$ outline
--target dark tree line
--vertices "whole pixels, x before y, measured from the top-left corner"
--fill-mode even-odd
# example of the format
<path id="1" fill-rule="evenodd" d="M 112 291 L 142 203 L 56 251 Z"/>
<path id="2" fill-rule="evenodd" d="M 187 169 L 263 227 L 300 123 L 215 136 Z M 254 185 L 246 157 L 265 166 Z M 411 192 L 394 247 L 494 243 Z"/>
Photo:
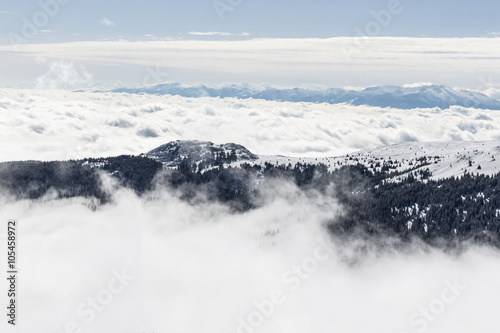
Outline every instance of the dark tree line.
<path id="1" fill-rule="evenodd" d="M 139 196 L 160 185 L 165 185 L 179 191 L 182 198 L 195 203 L 200 194 L 206 199 L 227 204 L 236 211 L 246 211 L 262 205 L 262 182 L 272 179 L 283 179 L 293 182 L 303 191 L 315 191 L 335 197 L 343 207 L 341 215 L 329 224 L 331 233 L 338 235 L 348 235 L 361 231 L 370 235 L 391 235 L 407 240 L 417 237 L 430 243 L 444 242 L 451 243 L 469 240 L 499 246 L 500 224 L 500 174 L 492 176 L 464 174 L 460 177 L 436 181 L 430 180 L 431 173 L 426 168 L 412 169 L 406 173 L 396 173 L 389 167 L 375 171 L 362 165 L 344 166 L 331 172 L 325 164 L 311 164 L 279 165 L 268 163 L 262 165 L 245 163 L 238 167 L 227 167 L 223 163 L 234 156 L 220 155 L 195 163 L 187 159 L 174 169 L 164 170 L 160 162 L 141 156 L 124 156 L 74 161 L 39 162 L 35 161 L 0 163 L 0 188 L 18 198 L 31 199 L 41 198 L 53 189 L 59 198 L 80 196 L 97 198 L 103 204 L 109 200 L 109 194 L 102 190 L 100 173 L 105 173 L 115 178 L 120 185 L 133 189 Z M 395 175 L 400 177 L 398 182 L 390 181 Z"/>
<path id="2" fill-rule="evenodd" d="M 494 176 L 465 174 L 461 177 L 432 181 L 429 169 L 413 169 L 397 182 L 387 181 L 396 174 L 389 169 L 385 172 L 373 172 L 363 165 L 345 166 L 332 172 L 323 164 L 274 165 L 266 162 L 263 166 L 245 163 L 239 168 L 213 168 L 203 173 L 199 172 L 194 173 L 188 166 L 181 166 L 170 174 L 171 184 L 178 188 L 183 184 L 189 183 L 198 186 L 210 184 L 209 198 L 239 205 L 243 210 L 255 207 L 255 198 L 259 196 L 259 188 L 251 185 L 256 181 L 255 175 L 264 179 L 278 178 L 292 180 L 302 190 L 315 190 L 328 195 L 333 195 L 342 205 L 344 209 L 340 217 L 330 223 L 331 232 L 339 234 L 347 234 L 360 231 L 371 234 L 396 236 L 406 240 L 416 237 L 432 243 L 443 242 L 451 244 L 458 241 L 470 240 L 500 246 L 498 240 L 500 233 L 500 174 Z M 332 191 L 325 191 L 333 184 Z"/>
<path id="3" fill-rule="evenodd" d="M 19 199 L 37 199 L 43 197 L 51 190 L 55 191 L 58 198 L 65 198 L 81 196 L 86 197 L 94 197 L 103 203 L 109 199 L 107 194 L 102 189 L 99 172 L 104 172 L 110 174 L 122 185 L 133 189 L 139 194 L 151 189 L 153 185 L 153 178 L 162 167 L 161 163 L 144 157 L 128 156 L 119 156 L 117 157 L 79 160 L 42 162 L 38 161 L 27 161 L 0 163 L 0 189 Z"/>

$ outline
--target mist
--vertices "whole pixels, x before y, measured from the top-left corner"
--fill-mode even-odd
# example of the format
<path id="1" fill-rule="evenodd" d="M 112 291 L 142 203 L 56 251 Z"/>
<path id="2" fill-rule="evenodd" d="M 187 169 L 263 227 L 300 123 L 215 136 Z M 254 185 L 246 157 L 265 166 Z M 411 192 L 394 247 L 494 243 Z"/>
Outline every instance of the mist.
<path id="1" fill-rule="evenodd" d="M 6 332 L 222 332 L 451 332 L 492 331 L 497 327 L 496 312 L 500 302 L 495 296 L 500 290 L 500 257 L 497 250 L 472 245 L 456 255 L 415 241 L 402 246 L 398 241 L 390 238 L 375 241 L 355 236 L 348 239 L 333 237 L 327 232 L 327 223 L 334 223 L 342 208 L 331 195 L 301 191 L 294 184 L 283 181 L 268 181 L 264 186 L 262 205 L 243 213 L 235 213 L 227 206 L 199 198 L 194 206 L 180 199 L 178 193 L 171 189 L 161 188 L 139 197 L 130 190 L 108 186 L 107 190 L 112 192 L 112 203 L 92 208 L 88 198 L 53 200 L 49 197 L 35 201 L 18 201 L 5 197 L 1 199 L 0 220 L 16 219 L 18 223 L 19 306 L 17 327 Z M 6 235 L 3 229 L 0 234 L 0 247 L 6 248 Z M 7 281 L 2 279 L 1 289 L 7 290 Z"/>

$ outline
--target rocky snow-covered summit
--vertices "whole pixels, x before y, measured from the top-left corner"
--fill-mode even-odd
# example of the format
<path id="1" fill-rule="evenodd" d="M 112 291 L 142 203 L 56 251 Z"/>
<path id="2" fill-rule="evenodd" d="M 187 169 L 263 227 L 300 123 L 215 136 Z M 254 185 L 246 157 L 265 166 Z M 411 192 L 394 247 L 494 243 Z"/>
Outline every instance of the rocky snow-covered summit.
<path id="1" fill-rule="evenodd" d="M 224 156 L 224 161 L 229 160 L 234 162 L 239 161 L 251 161 L 259 158 L 241 145 L 233 143 L 217 144 L 208 141 L 186 140 L 178 140 L 167 143 L 152 150 L 145 154 L 148 157 L 163 163 L 166 167 L 173 167 L 177 166 L 184 161 L 189 161 L 190 163 L 194 163 L 209 159 L 214 159 Z"/>

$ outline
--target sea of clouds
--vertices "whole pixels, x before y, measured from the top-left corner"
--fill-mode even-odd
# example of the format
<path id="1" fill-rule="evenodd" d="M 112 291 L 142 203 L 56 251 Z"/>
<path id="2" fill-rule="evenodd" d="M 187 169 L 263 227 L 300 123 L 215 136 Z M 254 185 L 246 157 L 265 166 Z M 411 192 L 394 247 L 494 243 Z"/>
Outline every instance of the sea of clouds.
<path id="1" fill-rule="evenodd" d="M 24 90 L 0 89 L 0 161 L 37 159 L 48 160 L 144 153 L 172 140 L 183 139 L 209 140 L 218 143 L 234 142 L 244 145 L 254 153 L 263 155 L 330 156 L 366 148 L 373 148 L 410 141 L 455 141 L 500 140 L 500 113 L 496 111 L 469 109 L 461 107 L 405 110 L 362 106 L 275 102 L 271 101 L 205 98 L 192 99 L 175 96 L 163 96 L 105 93 L 77 92 L 58 90 Z"/>
<path id="2" fill-rule="evenodd" d="M 334 198 L 316 193 L 304 193 L 288 182 L 265 183 L 263 206 L 245 213 L 234 214 L 227 207 L 200 199 L 197 205 L 186 204 L 172 189 L 159 189 L 140 198 L 130 191 L 113 187 L 105 177 L 104 187 L 113 194 L 113 203 L 92 210 L 85 199 L 18 201 L 0 195 L 0 248 L 6 249 L 6 223 L 10 218 L 18 221 L 19 257 L 19 327 L 5 327 L 5 332 L 236 332 L 240 333 L 267 332 L 490 332 L 497 327 L 496 310 L 500 304 L 500 257 L 496 250 L 472 245 L 459 254 L 429 248 L 417 242 L 401 247 L 392 239 L 373 241 L 360 237 L 347 240 L 329 237 L 326 226 L 344 211 Z M 255 153 L 303 156 L 323 156 L 408 141 L 500 140 L 499 112 L 463 108 L 402 110 L 371 107 L 208 98 L 192 99 L 179 97 L 40 90 L 17 90 L 1 89 L 0 94 L 0 155 L 2 161 L 36 159 L 47 160 L 143 153 L 171 140 L 194 139 L 241 143 Z M 2 279 L 0 290 L 7 290 L 7 281 Z"/>

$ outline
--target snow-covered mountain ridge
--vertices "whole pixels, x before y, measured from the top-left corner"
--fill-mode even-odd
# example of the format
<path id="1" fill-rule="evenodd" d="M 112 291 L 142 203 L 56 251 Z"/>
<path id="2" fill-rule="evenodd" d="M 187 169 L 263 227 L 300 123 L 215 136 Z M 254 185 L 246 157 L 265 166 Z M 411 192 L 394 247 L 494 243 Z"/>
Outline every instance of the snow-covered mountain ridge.
<path id="1" fill-rule="evenodd" d="M 429 169 L 432 174 L 431 179 L 439 179 L 457 177 L 466 173 L 493 175 L 500 172 L 500 162 L 497 158 L 500 154 L 500 141 L 488 141 L 484 142 L 442 142 L 438 143 L 422 142 L 410 142 L 368 150 L 363 150 L 353 153 L 339 156 L 316 158 L 303 158 L 268 156 L 259 156 L 259 162 L 263 163 L 267 162 L 275 164 L 302 163 L 322 163 L 328 166 L 330 172 L 344 165 L 354 165 L 361 164 L 374 172 L 381 172 L 385 168 L 389 172 L 397 172 L 402 174 L 395 178 L 407 175 L 410 170 L 417 171 Z"/>
<path id="2" fill-rule="evenodd" d="M 167 83 L 148 87 L 130 88 L 118 88 L 112 92 L 137 94 L 176 95 L 193 98 L 206 97 L 247 99 L 251 98 L 275 101 L 323 103 L 335 104 L 344 103 L 355 105 L 363 105 L 404 109 L 425 108 L 439 108 L 444 109 L 455 106 L 469 107 L 483 109 L 500 110 L 500 100 L 477 91 L 465 89 L 448 87 L 443 85 L 381 86 L 374 86 L 359 90 L 336 88 L 315 89 L 311 88 L 279 88 L 268 86 L 259 87 L 246 84 L 233 84 L 214 86 L 199 84 L 190 86 L 177 83 Z"/>
<path id="3" fill-rule="evenodd" d="M 413 173 L 429 169 L 432 179 L 438 179 L 462 176 L 464 173 L 493 175 L 500 172 L 500 146 L 500 141 L 470 142 L 410 142 L 368 150 L 363 150 L 350 154 L 337 156 L 312 158 L 277 156 L 256 155 L 241 145 L 231 144 L 216 145 L 210 142 L 192 141 L 174 141 L 157 148 L 145 154 L 147 156 L 163 163 L 165 167 L 175 168 L 189 156 L 189 164 L 199 164 L 202 160 L 219 155 L 223 151 L 225 156 L 230 156 L 233 149 L 237 158 L 221 161 L 226 166 L 237 167 L 244 163 L 256 164 L 265 167 L 267 162 L 273 165 L 318 164 L 325 164 L 330 172 L 343 166 L 361 164 L 373 172 L 385 172 L 394 173 L 393 180 L 407 176 L 409 172 Z M 206 164 L 203 168 L 209 168 L 213 166 Z"/>

